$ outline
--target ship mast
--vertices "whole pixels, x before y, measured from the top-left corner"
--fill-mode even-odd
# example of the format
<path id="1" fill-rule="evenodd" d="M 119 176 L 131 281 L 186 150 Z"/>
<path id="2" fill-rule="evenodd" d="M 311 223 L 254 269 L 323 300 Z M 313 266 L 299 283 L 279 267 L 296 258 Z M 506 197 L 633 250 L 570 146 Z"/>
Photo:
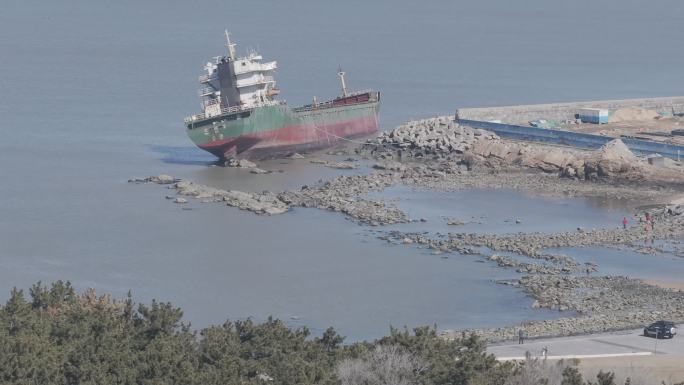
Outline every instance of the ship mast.
<path id="1" fill-rule="evenodd" d="M 228 56 L 231 60 L 235 60 L 236 53 L 235 48 L 235 43 L 232 43 L 230 39 L 230 33 L 226 30 L 224 30 L 226 41 L 226 45 Z"/>
<path id="2" fill-rule="evenodd" d="M 342 95 L 343 97 L 347 97 L 348 96 L 347 89 L 344 76 L 345 76 L 345 72 L 343 70 L 342 72 L 341 66 L 338 71 L 338 75 L 340 76 L 342 91 Z"/>

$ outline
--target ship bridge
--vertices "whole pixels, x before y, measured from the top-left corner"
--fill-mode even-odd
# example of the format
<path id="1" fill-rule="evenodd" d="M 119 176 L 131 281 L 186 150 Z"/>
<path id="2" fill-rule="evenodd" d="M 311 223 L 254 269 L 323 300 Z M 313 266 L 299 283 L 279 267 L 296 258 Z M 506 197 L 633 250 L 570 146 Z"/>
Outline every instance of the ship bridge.
<path id="1" fill-rule="evenodd" d="M 261 106 L 274 104 L 273 97 L 279 94 L 274 77 L 274 73 L 277 68 L 277 61 L 263 62 L 262 56 L 252 49 L 245 57 L 236 57 L 236 46 L 231 40 L 229 34 L 226 30 L 226 39 L 227 55 L 215 57 L 213 62 L 208 62 L 203 68 L 208 72 L 198 78 L 201 87 L 198 93 L 202 101 L 203 115 L 209 117 L 219 115 L 227 109 L 249 109 Z"/>

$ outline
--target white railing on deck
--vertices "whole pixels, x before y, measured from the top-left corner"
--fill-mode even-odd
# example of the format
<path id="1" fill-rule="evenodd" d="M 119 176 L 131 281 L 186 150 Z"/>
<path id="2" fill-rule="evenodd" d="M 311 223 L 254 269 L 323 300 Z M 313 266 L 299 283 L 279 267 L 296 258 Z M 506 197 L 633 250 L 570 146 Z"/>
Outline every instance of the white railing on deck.
<path id="1" fill-rule="evenodd" d="M 347 97 L 359 95 L 372 92 L 374 91 L 371 89 L 364 89 L 362 90 L 354 91 L 350 93 L 348 93 Z"/>
<path id="2" fill-rule="evenodd" d="M 202 75 L 198 77 L 198 81 L 201 83 L 205 83 L 211 80 L 212 76 L 207 74 L 206 75 Z"/>
<path id="3" fill-rule="evenodd" d="M 331 100 L 310 105 L 294 108 L 293 110 L 298 112 L 309 111 L 331 107 L 337 99 L 333 99 L 335 100 Z M 366 93 L 375 92 L 371 89 L 367 89 L 363 90 L 348 93 L 347 97 L 351 97 L 359 95 L 362 95 Z"/>
<path id="4" fill-rule="evenodd" d="M 283 100 L 278 100 L 276 101 L 271 101 L 258 104 L 250 107 L 246 107 L 236 106 L 225 107 L 221 109 L 221 114 L 217 116 L 245 111 L 249 111 L 259 107 L 278 105 L 285 105 L 287 101 Z M 185 123 L 189 123 L 195 121 L 204 119 L 209 117 L 204 113 L 200 113 L 184 118 Z"/>
<path id="5" fill-rule="evenodd" d="M 217 90 L 212 87 L 205 87 L 198 90 L 199 97 L 200 96 L 204 96 L 209 95 L 217 91 Z"/>

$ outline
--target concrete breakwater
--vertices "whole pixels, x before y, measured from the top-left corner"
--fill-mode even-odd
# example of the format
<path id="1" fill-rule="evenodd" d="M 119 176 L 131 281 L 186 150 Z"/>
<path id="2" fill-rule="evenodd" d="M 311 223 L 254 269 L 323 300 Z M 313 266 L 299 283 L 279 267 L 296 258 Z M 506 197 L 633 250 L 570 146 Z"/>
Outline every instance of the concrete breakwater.
<path id="1" fill-rule="evenodd" d="M 608 110 L 615 113 L 615 118 L 620 117 L 620 121 L 633 120 L 646 123 L 662 116 L 671 116 L 684 113 L 684 97 L 675 97 L 577 102 L 478 108 L 458 108 L 454 119 L 462 125 L 488 130 L 509 139 L 564 145 L 585 149 L 596 149 L 613 139 L 604 133 L 600 136 L 595 133 L 577 132 L 575 128 L 567 127 L 560 129 L 529 127 L 529 122 L 540 119 L 561 122 L 574 122 L 583 108 L 598 108 Z M 656 154 L 678 160 L 684 157 L 684 147 L 679 143 L 668 143 L 640 138 L 633 138 L 629 132 L 621 131 L 628 133 L 621 138 L 631 151 L 640 155 Z"/>
<path id="2" fill-rule="evenodd" d="M 562 130 L 548 129 L 483 121 L 459 119 L 460 124 L 474 128 L 488 130 L 508 139 L 520 140 L 570 146 L 585 149 L 595 149 L 599 148 L 614 139 L 613 138 L 599 135 L 580 133 Z M 653 141 L 629 138 L 623 138 L 622 140 L 632 152 L 641 155 L 659 154 L 662 156 L 678 160 L 684 158 L 684 146 L 675 145 Z"/>
<path id="3" fill-rule="evenodd" d="M 680 111 L 684 105 L 684 96 L 675 96 L 671 97 L 647 98 L 636 99 L 592 101 L 527 105 L 494 107 L 472 108 L 457 108 L 456 113 L 456 120 L 493 121 L 499 121 L 511 124 L 526 124 L 530 121 L 541 118 L 560 121 L 574 119 L 579 109 L 586 108 L 599 108 L 613 110 L 628 108 L 640 108 L 654 110 L 658 112 L 665 112 Z"/>

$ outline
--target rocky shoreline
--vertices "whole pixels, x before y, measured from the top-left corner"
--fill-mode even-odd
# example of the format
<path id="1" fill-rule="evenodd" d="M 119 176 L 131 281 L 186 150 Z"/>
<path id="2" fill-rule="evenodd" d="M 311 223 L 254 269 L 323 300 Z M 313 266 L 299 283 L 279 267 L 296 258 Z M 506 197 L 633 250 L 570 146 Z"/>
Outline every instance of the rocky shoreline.
<path id="1" fill-rule="evenodd" d="M 501 328 L 470 330 L 493 342 L 516 338 L 519 329 L 523 329 L 529 338 L 564 336 L 636 328 L 659 319 L 666 319 L 679 322 L 684 321 L 684 291 L 674 290 L 646 284 L 642 280 L 624 277 L 596 276 L 592 274 L 600 271 L 600 266 L 579 263 L 569 256 L 549 253 L 544 249 L 562 247 L 578 247 L 594 245 L 616 245 L 627 246 L 644 238 L 644 230 L 640 224 L 626 229 L 606 229 L 549 234 L 533 233 L 498 235 L 451 233 L 444 239 L 434 239 L 422 234 L 410 234 L 395 232 L 385 238 L 393 242 L 416 244 L 445 253 L 451 252 L 482 255 L 499 266 L 515 270 L 524 275 L 518 280 L 497 282 L 519 288 L 534 300 L 532 308 L 543 308 L 565 312 L 575 312 L 577 316 L 551 320 L 537 321 Z M 659 224 L 654 233 L 648 235 L 663 239 L 684 237 L 684 214 L 677 207 L 652 210 Z M 507 252 L 526 257 L 528 261 L 497 254 L 497 252 Z M 447 338 L 461 332 L 445 332 Z"/>
<path id="2" fill-rule="evenodd" d="M 275 215 L 282 214 L 295 207 L 314 208 L 342 213 L 356 222 L 375 226 L 383 224 L 404 223 L 409 221 L 407 214 L 393 205 L 378 201 L 366 199 L 359 197 L 370 192 L 382 190 L 397 183 L 396 175 L 389 173 L 375 173 L 373 178 L 367 178 L 361 175 L 345 176 L 340 176 L 319 186 L 303 186 L 298 190 L 293 190 L 276 193 L 266 191 L 259 193 L 220 189 L 186 180 L 182 180 L 166 175 L 130 179 L 128 183 L 152 183 L 168 185 L 168 189 L 175 190 L 177 195 L 191 197 L 197 199 L 202 203 L 221 202 L 233 207 L 264 215 Z M 175 203 L 188 203 L 185 199 L 181 200 L 175 199 Z"/>
<path id="3" fill-rule="evenodd" d="M 392 204 L 363 197 L 399 184 L 420 189 L 451 191 L 470 188 L 519 190 L 545 196 L 576 196 L 621 199 L 643 206 L 634 216 L 626 229 L 582 229 L 554 234 L 526 233 L 497 235 L 457 233 L 434 237 L 421 233 L 388 232 L 378 236 L 388 242 L 415 245 L 433 250 L 433 254 L 452 253 L 481 256 L 490 262 L 523 274 L 520 279 L 497 283 L 520 288 L 534 300 L 532 307 L 574 312 L 576 316 L 528 323 L 502 328 L 471 330 L 494 342 L 516 338 L 521 326 L 530 338 L 570 335 L 633 328 L 662 318 L 684 322 L 684 292 L 650 285 L 633 278 L 597 276 L 601 266 L 580 263 L 568 256 L 551 253 L 548 249 L 568 247 L 601 246 L 629 248 L 646 253 L 658 252 L 658 246 L 644 247 L 645 240 L 676 240 L 684 238 L 684 203 L 666 204 L 684 192 L 684 173 L 679 164 L 669 168 L 657 168 L 636 157 L 617 139 L 597 151 L 587 151 L 503 140 L 493 133 L 458 125 L 447 116 L 404 124 L 355 149 L 356 153 L 371 163 L 373 171 L 365 174 L 340 176 L 328 181 L 287 191 L 253 193 L 219 189 L 163 175 L 133 179 L 129 182 L 164 184 L 176 192 L 175 203 L 187 203 L 186 197 L 192 197 L 203 203 L 218 202 L 262 215 L 279 215 L 297 207 L 315 208 L 337 212 L 360 224 L 378 226 L 412 221 L 407 214 Z M 309 162 L 332 168 L 355 169 L 358 165 L 352 157 L 340 162 L 313 159 Z M 257 168 L 252 162 L 234 161 L 231 166 Z M 645 223 L 640 219 L 647 210 L 656 223 Z M 463 222 L 451 218 L 448 224 L 456 226 Z M 458 331 L 445 333 L 446 337 L 458 335 Z M 501 254 L 510 253 L 522 258 Z"/>
<path id="4" fill-rule="evenodd" d="M 547 320 L 527 322 L 507 327 L 443 332 L 446 338 L 458 337 L 464 332 L 477 334 L 491 343 L 517 339 L 519 330 L 523 330 L 527 338 L 545 338 L 587 334 L 640 328 L 653 322 L 664 319 L 679 323 L 684 322 L 684 291 L 664 288 L 648 284 L 641 280 L 632 278 L 615 276 L 585 277 L 541 275 L 531 275 L 509 284 L 521 288 L 536 301 L 531 305 L 535 308 L 547 308 L 562 311 L 574 311 L 577 316 Z"/>

